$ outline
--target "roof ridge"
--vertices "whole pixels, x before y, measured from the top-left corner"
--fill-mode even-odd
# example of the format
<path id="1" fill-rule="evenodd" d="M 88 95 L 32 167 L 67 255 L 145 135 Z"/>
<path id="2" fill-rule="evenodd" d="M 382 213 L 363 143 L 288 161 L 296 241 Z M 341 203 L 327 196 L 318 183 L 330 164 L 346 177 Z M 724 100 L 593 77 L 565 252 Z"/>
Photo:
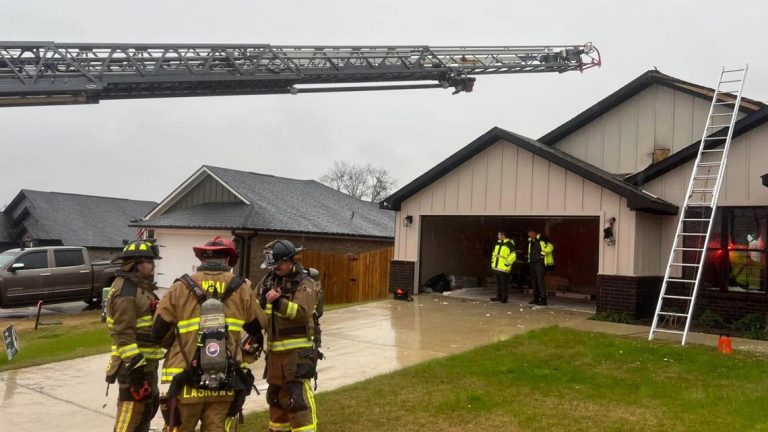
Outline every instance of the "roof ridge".
<path id="1" fill-rule="evenodd" d="M 47 191 L 43 191 L 39 190 L 22 188 L 19 192 L 30 192 L 44 194 L 54 194 L 61 195 L 78 196 L 91 198 L 108 199 L 139 202 L 151 203 L 158 204 L 154 201 L 150 200 L 142 200 L 127 198 L 111 197 L 107 196 L 86 194 L 69 192 Z"/>
<path id="2" fill-rule="evenodd" d="M 202 166 L 208 169 L 221 170 L 254 175 L 294 181 L 316 181 L 313 179 L 299 179 L 288 177 L 271 174 L 248 171 L 231 168 L 214 166 L 212 165 L 204 165 Z"/>

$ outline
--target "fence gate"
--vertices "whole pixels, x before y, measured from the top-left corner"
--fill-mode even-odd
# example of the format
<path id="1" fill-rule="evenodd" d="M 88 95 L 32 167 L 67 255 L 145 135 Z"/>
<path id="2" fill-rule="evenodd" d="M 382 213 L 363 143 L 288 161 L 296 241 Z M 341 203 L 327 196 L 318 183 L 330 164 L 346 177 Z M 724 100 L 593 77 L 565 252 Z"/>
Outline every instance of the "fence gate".
<path id="1" fill-rule="evenodd" d="M 302 251 L 301 256 L 302 265 L 320 270 L 322 287 L 325 292 L 325 304 L 346 303 L 380 299 L 388 296 L 390 265 L 394 252 L 394 246 L 358 254 L 340 254 L 319 252 L 314 250 Z"/>

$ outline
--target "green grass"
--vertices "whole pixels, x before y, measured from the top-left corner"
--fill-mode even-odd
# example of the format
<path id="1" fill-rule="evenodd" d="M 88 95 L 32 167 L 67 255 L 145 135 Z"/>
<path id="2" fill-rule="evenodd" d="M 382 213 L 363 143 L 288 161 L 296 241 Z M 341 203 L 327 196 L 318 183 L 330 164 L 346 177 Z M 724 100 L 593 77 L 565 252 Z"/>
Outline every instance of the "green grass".
<path id="1" fill-rule="evenodd" d="M 671 430 L 677 431 L 768 430 L 768 372 L 768 359 L 757 354 L 737 353 L 727 358 L 710 347 L 673 345 L 551 327 L 535 331 L 465 353 L 428 362 L 318 395 L 319 428 L 323 431 L 547 431 L 626 431 Z M 267 423 L 267 413 L 261 412 L 249 416 L 243 431 L 261 431 Z"/>
<path id="2" fill-rule="evenodd" d="M 92 313 L 74 320 L 67 316 L 54 316 L 41 321 L 61 321 L 60 325 L 41 326 L 36 332 L 33 328 L 24 328 L 17 331 L 19 342 L 21 346 L 19 353 L 10 362 L 4 352 L 0 354 L 0 371 L 15 369 L 109 352 L 111 343 L 106 324 L 102 323 L 98 314 Z"/>

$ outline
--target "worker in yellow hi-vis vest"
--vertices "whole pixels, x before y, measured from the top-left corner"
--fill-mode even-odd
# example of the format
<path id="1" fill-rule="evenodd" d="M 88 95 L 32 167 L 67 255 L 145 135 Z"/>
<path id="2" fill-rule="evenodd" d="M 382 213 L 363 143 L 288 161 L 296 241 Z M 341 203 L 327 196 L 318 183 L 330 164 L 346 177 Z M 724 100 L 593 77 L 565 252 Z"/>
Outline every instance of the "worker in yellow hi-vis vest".
<path id="1" fill-rule="evenodd" d="M 496 279 L 496 296 L 489 299 L 492 301 L 497 301 L 504 303 L 508 303 L 510 270 L 516 259 L 515 245 L 513 241 L 507 237 L 506 231 L 499 231 L 497 234 L 497 241 L 494 247 L 491 259 L 491 267 Z"/>

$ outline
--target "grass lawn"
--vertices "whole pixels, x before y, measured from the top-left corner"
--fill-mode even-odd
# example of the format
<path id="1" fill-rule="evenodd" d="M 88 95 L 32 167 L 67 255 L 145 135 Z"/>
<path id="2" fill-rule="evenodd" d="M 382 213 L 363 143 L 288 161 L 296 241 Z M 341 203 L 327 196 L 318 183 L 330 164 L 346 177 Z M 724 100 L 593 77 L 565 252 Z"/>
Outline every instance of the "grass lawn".
<path id="1" fill-rule="evenodd" d="M 727 358 L 709 347 L 673 345 L 551 327 L 535 331 L 465 353 L 428 362 L 332 391 L 317 395 L 320 431 L 463 431 L 635 431 L 658 430 L 681 431 L 768 430 L 768 359 L 752 353 L 737 353 Z M 260 412 L 249 415 L 243 431 L 261 431 L 267 423 L 267 413 Z"/>
<path id="2" fill-rule="evenodd" d="M 36 332 L 34 328 L 34 320 L 26 320 L 16 323 L 18 336 L 21 347 L 20 352 L 9 362 L 4 352 L 0 354 L 0 371 L 14 369 L 82 357 L 95 354 L 109 352 L 111 343 L 107 330 L 106 324 L 100 321 L 100 311 L 87 311 L 78 314 L 70 315 L 52 315 L 41 318 L 41 322 L 62 322 L 56 325 L 41 325 Z M 3 328 L 7 327 L 8 323 L 4 323 Z"/>

